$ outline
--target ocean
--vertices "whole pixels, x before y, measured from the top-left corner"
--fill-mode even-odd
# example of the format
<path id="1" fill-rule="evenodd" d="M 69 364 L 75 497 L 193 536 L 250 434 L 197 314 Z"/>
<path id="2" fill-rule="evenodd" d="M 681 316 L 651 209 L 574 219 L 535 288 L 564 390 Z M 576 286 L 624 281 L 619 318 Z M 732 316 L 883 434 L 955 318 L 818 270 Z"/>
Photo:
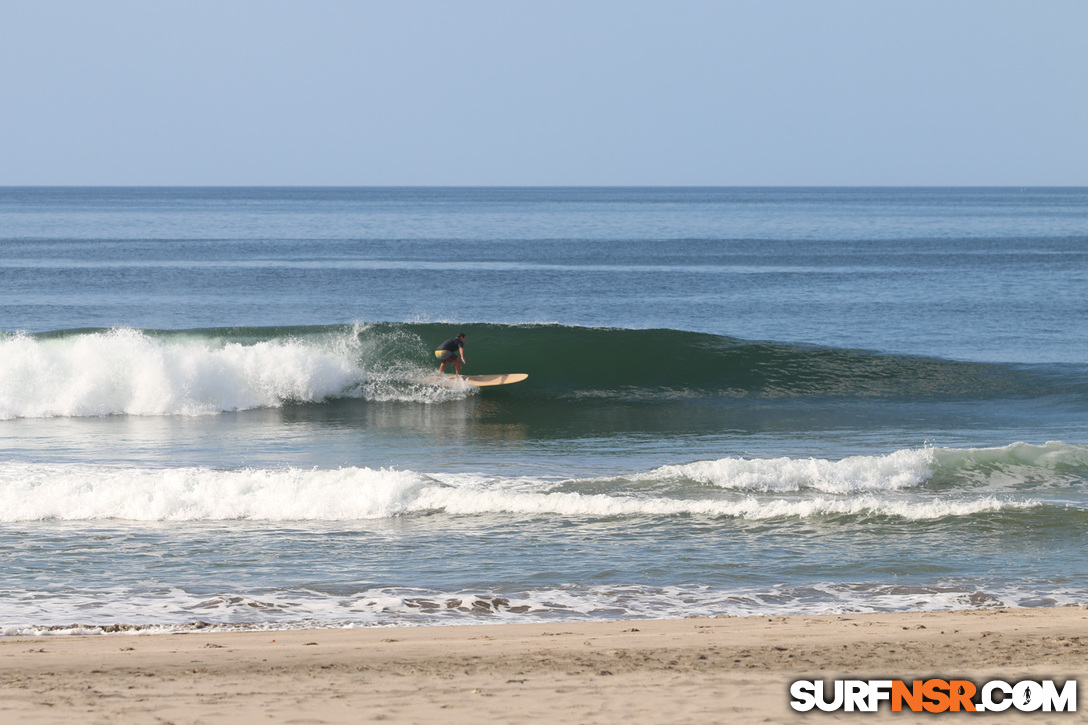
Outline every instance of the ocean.
<path id="1" fill-rule="evenodd" d="M 415 625 L 1050 606 L 1088 603 L 1088 188 L 60 188 L 0 188 L 0 634 Z M 528 372 L 527 381 L 491 389 L 434 385 L 434 347 L 461 330 L 467 334 L 465 374 Z"/>

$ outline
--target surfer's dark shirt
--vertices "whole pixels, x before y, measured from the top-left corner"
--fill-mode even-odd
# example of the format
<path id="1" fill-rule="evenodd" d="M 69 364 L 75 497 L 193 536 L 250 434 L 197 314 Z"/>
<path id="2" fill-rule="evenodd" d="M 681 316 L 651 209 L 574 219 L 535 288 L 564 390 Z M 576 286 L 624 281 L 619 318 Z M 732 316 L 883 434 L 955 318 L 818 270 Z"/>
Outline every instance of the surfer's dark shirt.
<path id="1" fill-rule="evenodd" d="M 436 349 L 445 350 L 456 353 L 461 348 L 463 348 L 464 344 L 460 338 L 454 337 L 444 342 Z"/>

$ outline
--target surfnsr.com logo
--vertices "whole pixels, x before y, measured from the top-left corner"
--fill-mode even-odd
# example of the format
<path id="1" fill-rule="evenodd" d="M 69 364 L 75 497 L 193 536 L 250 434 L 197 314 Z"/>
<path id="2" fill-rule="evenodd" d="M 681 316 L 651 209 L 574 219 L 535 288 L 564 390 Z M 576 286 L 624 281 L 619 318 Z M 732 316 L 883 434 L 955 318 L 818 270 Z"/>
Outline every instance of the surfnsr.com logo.
<path id="1" fill-rule="evenodd" d="M 979 686 L 966 679 L 933 679 L 907 681 L 899 680 L 834 680 L 830 688 L 825 688 L 824 680 L 797 680 L 790 686 L 791 708 L 804 713 L 815 708 L 822 711 L 877 712 L 882 702 L 888 702 L 892 712 L 908 711 L 937 713 L 966 711 L 975 712 L 1001 712 L 1012 709 L 1022 712 L 1076 712 L 1077 680 L 1068 678 L 1060 687 L 1052 680 L 1024 680 L 1013 683 L 994 679 Z"/>

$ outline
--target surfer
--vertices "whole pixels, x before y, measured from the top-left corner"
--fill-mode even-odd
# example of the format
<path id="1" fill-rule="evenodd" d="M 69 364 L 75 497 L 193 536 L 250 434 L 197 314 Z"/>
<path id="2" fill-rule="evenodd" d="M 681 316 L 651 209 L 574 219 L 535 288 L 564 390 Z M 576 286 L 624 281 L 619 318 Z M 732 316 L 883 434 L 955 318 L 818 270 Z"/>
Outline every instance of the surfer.
<path id="1" fill-rule="evenodd" d="M 444 342 L 439 348 L 435 350 L 435 355 L 440 359 L 439 373 L 442 374 L 447 363 L 452 361 L 455 367 L 456 374 L 460 376 L 462 365 L 466 362 L 464 354 L 464 343 L 466 336 L 464 332 L 459 332 L 456 336 Z"/>

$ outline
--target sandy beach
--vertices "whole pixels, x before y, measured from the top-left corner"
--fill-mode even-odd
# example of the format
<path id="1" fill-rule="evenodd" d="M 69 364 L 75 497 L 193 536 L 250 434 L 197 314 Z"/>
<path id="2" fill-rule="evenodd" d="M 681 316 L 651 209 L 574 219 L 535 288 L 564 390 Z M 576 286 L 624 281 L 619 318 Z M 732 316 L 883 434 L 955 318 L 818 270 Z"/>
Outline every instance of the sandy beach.
<path id="1" fill-rule="evenodd" d="M 177 634 L 121 634 L 0 638 L 0 723 L 352 723 L 361 722 L 430 723 L 651 723 L 778 722 L 814 717 L 827 720 L 875 717 L 864 713 L 796 713 L 789 708 L 789 684 L 796 679 L 954 677 L 981 681 L 1081 677 L 1088 662 L 1088 611 L 1080 607 L 926 613 L 687 619 L 612 622 L 235 632 L 193 631 Z M 945 713 L 951 717 L 988 717 L 991 721 L 1072 722 L 1077 713 L 1004 714 Z M 933 714 L 891 713 L 885 704 L 876 717 L 913 721 Z"/>

